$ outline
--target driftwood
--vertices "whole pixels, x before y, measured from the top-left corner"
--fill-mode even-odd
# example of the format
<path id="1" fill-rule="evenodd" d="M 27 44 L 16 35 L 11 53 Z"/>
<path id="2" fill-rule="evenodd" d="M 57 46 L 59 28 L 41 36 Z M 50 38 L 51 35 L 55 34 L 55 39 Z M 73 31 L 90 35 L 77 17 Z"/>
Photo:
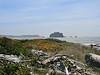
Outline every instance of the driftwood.
<path id="1" fill-rule="evenodd" d="M 17 63 L 21 62 L 21 57 L 19 57 L 15 55 L 10 55 L 0 54 L 0 59 L 2 59 L 6 60 L 10 62 Z"/>
<path id="2" fill-rule="evenodd" d="M 55 55 L 50 57 L 43 61 L 42 60 L 42 64 L 46 64 L 52 62 L 57 62 L 57 61 L 66 59 L 67 55 L 57 54 Z"/>
<path id="3" fill-rule="evenodd" d="M 73 61 L 72 56 L 65 55 L 61 54 L 58 54 L 50 56 L 46 53 L 42 51 L 34 50 L 32 50 L 32 54 L 40 58 L 37 60 L 37 64 L 42 66 L 49 67 L 47 69 L 48 71 L 46 75 L 93 75 L 93 73 L 88 72 L 85 68 L 85 64 L 82 63 L 74 60 Z M 91 54 L 90 54 L 86 56 L 86 60 L 89 60 L 91 57 L 91 55 L 94 56 Z"/>
<path id="4" fill-rule="evenodd" d="M 86 63 L 92 66 L 99 67 L 100 67 L 100 55 L 92 54 L 94 53 L 90 53 L 85 56 Z"/>
<path id="5" fill-rule="evenodd" d="M 89 74 L 84 71 L 85 70 L 84 67 L 85 69 L 84 64 L 81 63 L 77 61 L 70 59 L 71 58 L 67 55 L 59 54 L 57 54 L 53 56 L 48 58 L 49 59 L 47 59 L 43 61 L 42 60 L 42 64 L 46 65 L 47 64 L 49 63 L 50 65 L 50 69 L 52 69 L 48 71 L 47 75 L 60 75 L 58 74 L 63 75 L 75 75 L 78 74 L 76 75 L 86 74 L 84 73 Z M 65 66 L 66 65 L 62 62 L 65 61 L 69 62 L 69 64 Z M 80 73 L 78 73 L 79 71 Z M 81 72 L 82 72 L 83 73 L 81 73 Z M 90 75 L 91 75 L 91 74 L 90 73 Z"/>

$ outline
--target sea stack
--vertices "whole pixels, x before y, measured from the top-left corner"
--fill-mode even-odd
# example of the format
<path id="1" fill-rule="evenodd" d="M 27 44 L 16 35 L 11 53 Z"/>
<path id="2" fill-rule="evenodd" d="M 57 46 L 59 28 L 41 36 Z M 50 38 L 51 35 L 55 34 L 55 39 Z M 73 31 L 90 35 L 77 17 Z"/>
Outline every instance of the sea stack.
<path id="1" fill-rule="evenodd" d="M 51 37 L 64 37 L 63 33 L 57 32 L 53 32 L 55 33 L 51 33 L 50 36 Z"/>

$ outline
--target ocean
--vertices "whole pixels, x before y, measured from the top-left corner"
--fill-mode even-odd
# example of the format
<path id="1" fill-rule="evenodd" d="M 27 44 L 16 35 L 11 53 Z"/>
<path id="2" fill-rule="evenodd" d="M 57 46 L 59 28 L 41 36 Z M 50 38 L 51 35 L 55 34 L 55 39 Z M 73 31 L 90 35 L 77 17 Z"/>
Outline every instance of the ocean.
<path id="1" fill-rule="evenodd" d="M 80 37 L 76 38 L 68 37 L 63 37 L 65 38 L 60 38 L 58 39 L 62 40 L 75 43 L 88 44 L 100 44 L 100 37 Z"/>
<path id="2" fill-rule="evenodd" d="M 69 37 L 65 37 L 63 38 L 58 38 L 58 39 L 69 42 L 78 43 L 86 46 L 90 46 L 92 44 L 93 45 L 97 45 L 93 47 L 96 48 L 98 50 L 100 50 L 100 37 L 81 37 L 75 38 Z"/>

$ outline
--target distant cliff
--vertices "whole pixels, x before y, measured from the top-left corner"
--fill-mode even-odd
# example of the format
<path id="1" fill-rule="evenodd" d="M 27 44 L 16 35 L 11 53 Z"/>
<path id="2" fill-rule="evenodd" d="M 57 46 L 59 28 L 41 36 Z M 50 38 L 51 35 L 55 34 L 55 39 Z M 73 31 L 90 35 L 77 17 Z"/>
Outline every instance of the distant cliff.
<path id="1" fill-rule="evenodd" d="M 51 33 L 50 36 L 51 37 L 64 37 L 63 33 L 57 32 L 53 32 L 55 33 Z"/>

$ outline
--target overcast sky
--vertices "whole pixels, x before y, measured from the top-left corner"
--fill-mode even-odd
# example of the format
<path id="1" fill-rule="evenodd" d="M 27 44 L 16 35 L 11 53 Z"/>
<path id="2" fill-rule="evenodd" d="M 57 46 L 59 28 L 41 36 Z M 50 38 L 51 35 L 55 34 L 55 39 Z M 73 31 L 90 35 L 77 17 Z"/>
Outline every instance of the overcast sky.
<path id="1" fill-rule="evenodd" d="M 87 36 L 100 36 L 100 0 L 0 0 L 0 34 L 17 35 L 29 34 L 33 35 L 37 34 L 42 35 L 48 35 L 53 32 L 61 32 L 65 34 L 66 36 L 69 35 Z"/>

